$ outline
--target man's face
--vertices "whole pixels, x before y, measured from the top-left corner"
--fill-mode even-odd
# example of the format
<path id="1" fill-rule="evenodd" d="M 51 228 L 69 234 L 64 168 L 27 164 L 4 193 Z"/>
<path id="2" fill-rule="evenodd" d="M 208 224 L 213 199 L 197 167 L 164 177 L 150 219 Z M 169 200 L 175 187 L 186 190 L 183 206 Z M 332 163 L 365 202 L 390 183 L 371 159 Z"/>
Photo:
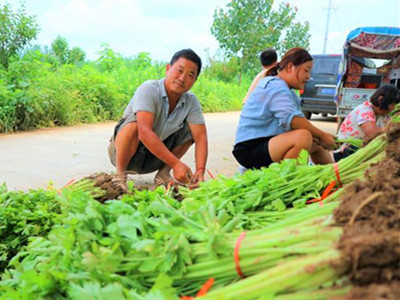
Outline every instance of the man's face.
<path id="1" fill-rule="evenodd" d="M 172 65 L 167 64 L 166 70 L 165 87 L 166 85 L 167 92 L 180 95 L 188 91 L 192 87 L 195 82 L 197 75 L 198 68 L 197 64 L 187 59 L 181 57 Z"/>

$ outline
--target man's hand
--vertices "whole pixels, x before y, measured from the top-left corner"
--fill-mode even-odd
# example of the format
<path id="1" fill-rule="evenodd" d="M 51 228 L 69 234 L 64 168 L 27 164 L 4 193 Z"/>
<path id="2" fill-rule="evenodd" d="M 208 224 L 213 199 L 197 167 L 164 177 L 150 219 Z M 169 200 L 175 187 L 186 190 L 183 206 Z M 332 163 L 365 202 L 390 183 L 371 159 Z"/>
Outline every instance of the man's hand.
<path id="1" fill-rule="evenodd" d="M 191 182 L 189 186 L 190 189 L 193 189 L 198 187 L 200 183 L 200 182 L 204 181 L 204 168 L 200 168 L 199 170 L 198 168 L 191 178 Z"/>
<path id="2" fill-rule="evenodd" d="M 316 142 L 324 148 L 328 150 L 334 150 L 336 147 L 335 139 L 334 136 L 326 132 L 324 132 L 323 135 L 318 138 L 318 142 Z"/>
<path id="3" fill-rule="evenodd" d="M 183 184 L 189 184 L 192 176 L 192 172 L 190 168 L 185 164 L 180 161 L 179 162 L 175 164 L 172 168 L 173 172 L 173 177 L 179 182 Z"/>
<path id="4" fill-rule="evenodd" d="M 127 178 L 127 173 L 125 172 L 119 172 L 115 174 L 111 180 L 112 184 L 122 189 L 123 192 L 126 192 L 127 190 L 127 184 L 126 186 Z"/>

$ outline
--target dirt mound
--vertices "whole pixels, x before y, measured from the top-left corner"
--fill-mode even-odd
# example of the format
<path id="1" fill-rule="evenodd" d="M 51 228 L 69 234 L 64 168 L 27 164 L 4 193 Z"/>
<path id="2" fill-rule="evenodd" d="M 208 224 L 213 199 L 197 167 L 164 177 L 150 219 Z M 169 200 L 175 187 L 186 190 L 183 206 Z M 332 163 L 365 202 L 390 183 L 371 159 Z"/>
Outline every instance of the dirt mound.
<path id="1" fill-rule="evenodd" d="M 356 299 L 369 300 L 386 300 L 391 299 L 396 300 L 400 299 L 400 284 L 399 280 L 387 285 L 372 284 L 367 287 L 356 287 L 349 292 L 346 297 L 336 298 L 334 300 Z"/>
<path id="2" fill-rule="evenodd" d="M 339 248 L 344 252 L 344 256 L 349 259 L 351 267 L 350 276 L 352 282 L 362 285 L 373 283 L 389 282 L 394 279 L 400 279 L 400 182 L 399 178 L 393 178 L 390 173 L 379 172 L 380 176 L 376 176 L 364 182 L 358 181 L 349 186 L 340 206 L 334 213 L 335 221 L 339 224 L 344 226 L 344 232 L 339 243 Z"/>
<path id="3" fill-rule="evenodd" d="M 391 157 L 386 158 L 385 160 L 381 161 L 374 165 L 369 168 L 366 172 L 365 176 L 367 180 L 373 180 L 373 178 L 386 178 L 388 174 L 389 176 L 393 178 L 398 178 L 396 179 L 400 180 L 400 154 L 397 160 L 397 158 L 395 159 Z M 391 155 L 396 155 L 396 152 L 392 152 Z M 398 149 L 396 151 L 400 151 L 400 144 Z"/>
<path id="4" fill-rule="evenodd" d="M 394 123 L 393 122 L 389 124 L 387 132 L 387 138 L 389 143 L 400 139 L 400 122 Z"/>
<path id="5" fill-rule="evenodd" d="M 395 279 L 400 280 L 400 180 L 387 176 L 374 179 L 368 182 L 363 182 L 359 181 L 349 187 L 346 194 L 343 198 L 341 205 L 334 213 L 334 217 L 337 223 L 344 226 L 344 232 L 339 243 L 339 249 L 343 251 L 345 256 L 349 261 L 351 267 L 350 272 L 350 278 L 353 283 L 361 285 L 389 282 Z"/>
<path id="6" fill-rule="evenodd" d="M 396 141 L 391 143 L 388 147 L 386 152 L 388 156 L 389 157 L 398 162 L 400 162 L 400 140 L 398 140 Z"/>
<path id="7" fill-rule="evenodd" d="M 346 192 L 342 197 L 342 201 L 340 206 L 334 213 L 335 223 L 342 225 L 349 225 L 344 229 L 348 230 L 360 227 L 369 227 L 371 232 L 384 232 L 391 229 L 400 230 L 400 179 L 394 178 L 388 173 L 382 173 L 380 177 L 375 176 L 368 181 L 362 181 L 358 180 L 346 188 Z"/>
<path id="8" fill-rule="evenodd" d="M 339 242 L 338 247 L 342 252 L 349 265 L 348 276 L 355 288 L 343 299 L 400 299 L 399 281 L 400 277 L 400 152 L 400 124 L 391 124 L 388 134 L 389 146 L 387 150 L 387 157 L 370 168 L 366 174 L 366 181 L 359 180 L 347 187 L 340 206 L 334 213 L 335 223 L 344 226 L 344 232 Z"/>

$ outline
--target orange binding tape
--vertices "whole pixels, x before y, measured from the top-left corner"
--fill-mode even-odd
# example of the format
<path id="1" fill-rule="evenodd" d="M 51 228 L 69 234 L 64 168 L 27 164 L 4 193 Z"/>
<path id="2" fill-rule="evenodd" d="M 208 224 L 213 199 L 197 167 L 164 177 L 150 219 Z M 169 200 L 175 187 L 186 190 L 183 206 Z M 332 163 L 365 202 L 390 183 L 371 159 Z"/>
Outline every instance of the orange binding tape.
<path id="1" fill-rule="evenodd" d="M 196 297 L 186 296 L 181 296 L 180 299 L 183 300 L 193 300 L 197 297 L 203 296 L 207 294 L 207 293 L 214 283 L 214 278 L 210 278 L 200 289 L 198 293 L 197 292 Z"/>
<path id="2" fill-rule="evenodd" d="M 241 243 L 244 238 L 246 234 L 245 232 L 242 232 L 238 238 L 236 242 L 236 244 L 234 250 L 234 260 L 236 268 L 236 270 L 239 276 L 243 278 L 246 277 L 242 272 L 240 267 L 239 260 L 239 251 L 241 244 Z"/>
<path id="3" fill-rule="evenodd" d="M 340 189 L 343 186 L 340 178 L 339 171 L 338 163 L 334 163 L 333 167 L 334 165 L 335 174 L 337 178 L 339 185 Z"/>

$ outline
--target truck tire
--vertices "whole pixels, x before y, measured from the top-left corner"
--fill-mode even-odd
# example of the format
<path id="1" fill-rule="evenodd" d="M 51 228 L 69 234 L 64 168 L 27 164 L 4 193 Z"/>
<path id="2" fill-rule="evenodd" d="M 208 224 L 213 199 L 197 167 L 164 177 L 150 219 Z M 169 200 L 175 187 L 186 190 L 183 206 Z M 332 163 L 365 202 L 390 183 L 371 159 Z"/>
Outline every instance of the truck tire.
<path id="1" fill-rule="evenodd" d="M 311 118 L 312 114 L 311 112 L 307 111 L 305 112 L 303 112 L 303 113 L 305 117 L 305 118 L 309 120 Z"/>
<path id="2" fill-rule="evenodd" d="M 339 132 L 340 127 L 344 120 L 344 118 L 338 116 L 337 118 L 336 116 L 337 123 L 336 134 L 340 133 Z"/>

